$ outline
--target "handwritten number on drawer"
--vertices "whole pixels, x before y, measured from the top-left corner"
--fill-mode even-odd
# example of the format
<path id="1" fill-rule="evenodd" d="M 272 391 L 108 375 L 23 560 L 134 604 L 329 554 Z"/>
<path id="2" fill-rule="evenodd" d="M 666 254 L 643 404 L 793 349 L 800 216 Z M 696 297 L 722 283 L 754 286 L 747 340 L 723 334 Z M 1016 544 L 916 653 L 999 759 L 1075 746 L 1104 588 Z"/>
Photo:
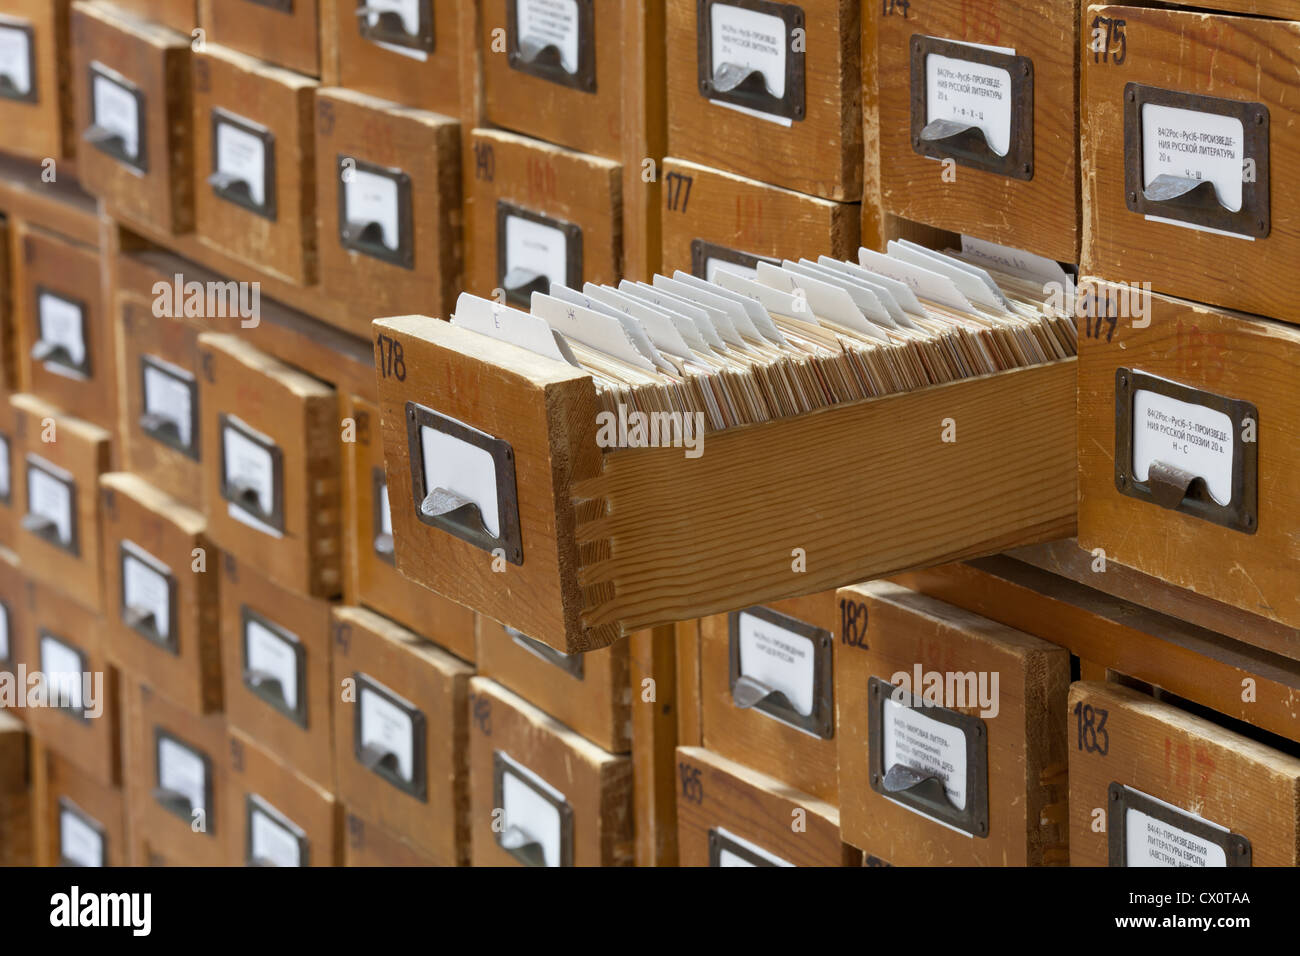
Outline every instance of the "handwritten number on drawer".
<path id="1" fill-rule="evenodd" d="M 406 367 L 404 361 L 404 352 L 402 342 L 380 332 L 376 339 L 377 359 L 377 364 L 384 378 L 394 377 L 400 382 L 404 382 L 406 378 Z"/>
<path id="2" fill-rule="evenodd" d="M 1106 329 L 1105 340 L 1108 344 L 1112 341 L 1113 335 L 1118 323 L 1118 316 L 1095 316 L 1090 314 L 1085 316 L 1085 338 L 1101 339 L 1103 327 Z"/>
<path id="3" fill-rule="evenodd" d="M 864 603 L 847 599 L 840 599 L 841 617 L 841 640 L 843 644 L 865 650 L 869 648 L 866 639 L 867 625 L 867 608 Z"/>
<path id="4" fill-rule="evenodd" d="M 1125 62 L 1127 54 L 1127 46 L 1125 30 L 1127 20 L 1097 16 L 1092 20 L 1091 45 L 1095 63 L 1105 63 L 1118 66 Z"/>
<path id="5" fill-rule="evenodd" d="M 1104 756 L 1108 755 L 1109 745 L 1109 737 L 1106 725 L 1108 718 L 1108 710 L 1095 708 L 1090 704 L 1079 702 L 1074 709 L 1077 725 L 1077 746 L 1079 750 Z"/>
<path id="6" fill-rule="evenodd" d="M 472 718 L 479 730 L 486 736 L 491 736 L 492 732 L 491 723 L 491 702 L 488 698 L 478 695 L 474 695 L 472 705 Z"/>
<path id="7" fill-rule="evenodd" d="M 682 787 L 682 795 L 685 800 L 698 804 L 703 803 L 704 793 L 700 769 L 686 762 L 679 762 L 678 766 Z"/>
<path id="8" fill-rule="evenodd" d="M 900 15 L 906 19 L 910 8 L 910 0 L 882 0 L 882 15 Z"/>
<path id="9" fill-rule="evenodd" d="M 675 172 L 670 172 L 665 175 L 667 190 L 667 203 L 669 211 L 686 213 L 694 177 Z"/>
<path id="10" fill-rule="evenodd" d="M 490 183 L 494 181 L 495 173 L 495 157 L 493 144 L 480 142 L 474 144 L 473 148 L 475 160 L 475 178 Z"/>

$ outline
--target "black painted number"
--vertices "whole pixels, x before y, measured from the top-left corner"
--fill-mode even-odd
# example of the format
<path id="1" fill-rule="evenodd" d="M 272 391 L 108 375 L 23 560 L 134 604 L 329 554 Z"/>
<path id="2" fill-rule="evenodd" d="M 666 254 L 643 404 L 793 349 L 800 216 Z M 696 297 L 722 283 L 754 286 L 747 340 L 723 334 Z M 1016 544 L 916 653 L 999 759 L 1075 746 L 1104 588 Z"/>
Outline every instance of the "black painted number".
<path id="1" fill-rule="evenodd" d="M 665 174 L 668 211 L 686 213 L 694 177 L 675 172 Z"/>
<path id="2" fill-rule="evenodd" d="M 910 8 L 910 0 L 882 0 L 882 15 L 900 15 L 906 19 Z"/>
<path id="3" fill-rule="evenodd" d="M 475 161 L 475 178 L 489 183 L 494 181 L 495 173 L 495 157 L 493 144 L 484 142 L 474 144 L 473 148 Z"/>
<path id="4" fill-rule="evenodd" d="M 1109 748 L 1109 735 L 1105 728 L 1108 717 L 1108 710 L 1095 708 L 1090 704 L 1078 702 L 1074 710 L 1077 723 L 1077 746 L 1079 750 L 1107 756 Z"/>
<path id="5" fill-rule="evenodd" d="M 703 803 L 704 793 L 700 769 L 685 762 L 679 762 L 678 766 L 682 789 L 682 795 L 685 800 L 698 804 Z"/>
<path id="6" fill-rule="evenodd" d="M 841 617 L 841 642 L 846 645 L 866 650 L 868 646 L 866 639 L 867 627 L 867 608 L 864 603 L 847 599 L 840 599 Z"/>
<path id="7" fill-rule="evenodd" d="M 378 352 L 377 363 L 383 378 L 394 377 L 400 382 L 404 382 L 406 378 L 406 367 L 404 361 L 404 352 L 402 342 L 380 332 L 376 340 L 376 348 Z"/>
<path id="8" fill-rule="evenodd" d="M 1127 20 L 1097 16 L 1092 22 L 1091 45 L 1095 63 L 1105 63 L 1118 66 L 1125 62 L 1127 54 L 1127 44 L 1125 30 Z"/>

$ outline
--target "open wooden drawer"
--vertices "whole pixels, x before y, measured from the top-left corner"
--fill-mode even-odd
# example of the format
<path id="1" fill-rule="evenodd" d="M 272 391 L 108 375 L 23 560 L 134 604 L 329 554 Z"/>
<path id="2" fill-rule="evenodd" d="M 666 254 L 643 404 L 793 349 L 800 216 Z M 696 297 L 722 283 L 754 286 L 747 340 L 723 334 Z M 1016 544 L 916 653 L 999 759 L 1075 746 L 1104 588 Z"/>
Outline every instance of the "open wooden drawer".
<path id="1" fill-rule="evenodd" d="M 643 628 L 790 597 L 1073 533 L 1076 512 L 1075 363 L 1073 359 L 842 405 L 784 419 L 704 434 L 697 458 L 682 447 L 603 448 L 598 444 L 600 403 L 588 373 L 434 318 L 408 316 L 376 320 L 376 360 L 397 565 L 407 577 L 568 654 L 601 647 Z M 457 495 L 467 501 L 450 511 L 446 499 L 423 512 L 421 506 L 459 460 L 480 476 L 473 493 L 459 471 Z"/>

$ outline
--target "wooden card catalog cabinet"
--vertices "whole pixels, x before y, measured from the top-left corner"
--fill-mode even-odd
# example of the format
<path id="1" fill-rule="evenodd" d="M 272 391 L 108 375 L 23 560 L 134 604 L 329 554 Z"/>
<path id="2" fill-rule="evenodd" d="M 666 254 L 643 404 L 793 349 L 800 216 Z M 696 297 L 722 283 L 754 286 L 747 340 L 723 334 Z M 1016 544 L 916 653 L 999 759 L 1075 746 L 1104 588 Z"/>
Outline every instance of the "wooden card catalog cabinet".
<path id="1" fill-rule="evenodd" d="M 70 54 L 67 41 L 70 0 L 7 0 L 0 9 L 0 128 L 23 131 L 6 144 L 6 151 L 34 160 L 59 160 L 76 152 L 71 120 L 72 98 L 69 84 Z"/>
<path id="2" fill-rule="evenodd" d="M 320 77 L 319 32 L 320 0 L 199 0 L 201 21 L 208 41 L 223 45 L 270 63 L 314 77 Z"/>
<path id="3" fill-rule="evenodd" d="M 26 727 L 9 713 L 0 713 L 0 866 L 32 866 L 35 862 L 33 851 L 33 796 L 29 766 L 30 739 Z"/>
<path id="4" fill-rule="evenodd" d="M 126 804 L 123 789 L 98 783 L 75 765 L 45 746 L 37 744 L 32 750 L 32 769 L 34 797 L 33 820 L 37 866 L 107 867 L 127 865 L 129 848 L 126 831 Z"/>
<path id="5" fill-rule="evenodd" d="M 410 842 L 377 825 L 350 812 L 346 815 L 345 832 L 344 865 L 355 867 L 430 867 L 438 865 L 436 860 L 424 854 Z"/>

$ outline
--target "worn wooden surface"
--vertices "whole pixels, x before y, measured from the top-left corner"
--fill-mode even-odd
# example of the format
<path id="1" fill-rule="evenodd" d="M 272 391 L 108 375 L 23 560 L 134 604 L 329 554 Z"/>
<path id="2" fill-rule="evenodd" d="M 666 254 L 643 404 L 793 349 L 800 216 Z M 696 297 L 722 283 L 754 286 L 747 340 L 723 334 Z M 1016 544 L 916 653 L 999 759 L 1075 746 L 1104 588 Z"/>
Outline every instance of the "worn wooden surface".
<path id="1" fill-rule="evenodd" d="M 877 21 L 875 0 L 862 0 L 861 37 L 862 115 L 864 157 L 860 231 L 860 244 L 876 251 L 884 251 L 883 231 L 884 217 L 882 197 L 879 112 Z"/>
<path id="2" fill-rule="evenodd" d="M 15 548 L 29 577 L 56 588 L 73 601 L 97 613 L 103 608 L 98 478 L 109 469 L 110 433 L 95 425 L 64 414 L 37 397 L 27 394 L 10 395 L 9 402 L 15 417 L 15 434 L 13 488 L 14 514 L 20 518 L 27 514 L 27 457 L 29 453 L 74 475 L 74 500 L 77 549 L 75 554 L 19 526 Z"/>
<path id="3" fill-rule="evenodd" d="M 60 820 L 61 816 L 60 800 L 68 801 L 102 828 L 104 860 L 104 866 L 127 866 L 128 844 L 124 790 L 119 786 L 109 787 L 96 782 L 77 767 L 46 746 L 34 742 L 32 749 L 32 771 L 34 794 L 33 815 L 36 861 L 37 866 L 59 866 L 61 857 Z"/>
<path id="4" fill-rule="evenodd" d="M 1108 669 L 1169 691 L 1181 697 L 1299 742 L 1300 728 L 1295 719 L 1296 702 L 1300 697 L 1300 663 L 1081 585 L 1002 556 L 899 575 L 898 582 L 1065 647 L 1103 673 Z"/>
<path id="5" fill-rule="evenodd" d="M 675 627 L 670 625 L 639 632 L 631 636 L 627 644 L 629 655 L 629 685 L 632 701 L 632 741 L 635 860 L 637 866 L 673 866 L 677 865 L 676 786 L 675 754 L 678 738 L 678 696 L 676 664 Z"/>
<path id="6" fill-rule="evenodd" d="M 203 333 L 200 337 L 200 392 L 204 470 L 204 497 L 211 536 L 224 551 L 229 551 L 281 586 L 317 597 L 334 597 L 342 592 L 342 527 L 337 398 L 333 389 L 259 351 L 239 335 Z M 220 415 L 232 415 L 273 440 L 283 455 L 284 536 L 276 537 L 233 518 L 221 493 L 222 433 Z"/>
<path id="7" fill-rule="evenodd" d="M 442 867 L 468 863 L 469 851 L 468 763 L 467 746 L 469 714 L 466 703 L 472 668 L 407 630 L 368 610 L 343 606 L 334 611 L 334 648 L 337 793 L 350 812 L 399 836 Z M 428 798 L 425 802 L 376 776 L 358 761 L 355 744 L 356 688 L 348 701 L 338 690 L 339 682 L 364 673 L 419 709 L 426 719 L 425 759 Z"/>
<path id="8" fill-rule="evenodd" d="M 403 107 L 345 89 L 324 89 L 318 94 L 316 105 L 316 181 L 322 292 L 346 310 L 348 331 L 369 339 L 372 318 L 416 312 L 449 315 L 462 284 L 460 123 L 440 114 Z M 402 171 L 409 177 L 410 216 L 413 265 L 411 269 L 345 248 L 340 239 L 340 157 Z"/>
<path id="9" fill-rule="evenodd" d="M 782 260 L 827 255 L 856 262 L 862 214 L 857 204 L 822 199 L 676 158 L 669 158 L 663 162 L 664 180 L 670 184 L 664 191 L 662 268 L 668 275 L 677 270 L 692 272 L 692 242 L 700 240 L 738 252 Z"/>
<path id="10" fill-rule="evenodd" d="M 209 558 L 212 564 L 220 563 L 220 648 L 225 716 L 229 725 L 243 731 L 277 757 L 320 785 L 329 786 L 334 779 L 334 702 L 338 686 L 332 671 L 330 603 L 274 585 L 250 562 L 230 552 Z M 254 693 L 244 681 L 245 660 L 243 614 L 245 608 L 294 635 L 303 646 L 304 678 L 298 689 L 299 702 L 305 702 L 305 727 Z"/>
<path id="11" fill-rule="evenodd" d="M 677 751 L 678 767 L 678 840 L 681 866 L 709 866 L 709 831 L 720 828 L 795 866 L 860 866 L 861 853 L 841 842 L 840 815 L 836 806 L 703 748 L 679 747 Z"/>
<path id="12" fill-rule="evenodd" d="M 430 867 L 438 865 L 436 860 L 422 853 L 410 843 L 379 826 L 349 812 L 345 819 L 346 841 L 344 860 L 346 866 L 373 867 Z"/>
<path id="13" fill-rule="evenodd" d="M 1296 370 L 1300 365 L 1300 327 L 1255 318 L 1153 293 L 1149 313 L 1142 321 L 1121 319 L 1102 336 L 1080 336 L 1078 423 L 1079 459 L 1079 545 L 1087 551 L 1102 548 L 1108 561 L 1113 560 L 1178 586 L 1294 628 L 1300 628 L 1300 482 L 1300 447 L 1293 438 L 1300 429 L 1300 397 Z M 1116 488 L 1116 370 L 1121 367 L 1154 375 L 1215 395 L 1253 403 L 1257 409 L 1256 444 L 1258 466 L 1257 531 L 1245 533 L 1123 494 Z M 1291 655 L 1300 657 L 1300 633 L 1289 642 Z M 1233 429 L 1242 436 L 1247 423 L 1233 421 Z"/>
<path id="14" fill-rule="evenodd" d="M 21 460 L 15 431 L 16 415 L 8 401 L 0 401 L 0 454 L 5 456 L 9 477 L 8 495 L 0 499 L 0 546 L 8 549 L 14 547 L 22 514 L 16 510 L 16 499 L 15 488 L 20 474 L 16 464 Z"/>
<path id="15" fill-rule="evenodd" d="M 307 860 L 303 863 L 314 867 L 343 865 L 343 806 L 333 792 L 333 781 L 319 783 L 309 779 L 276 757 L 263 746 L 259 739 L 232 727 L 228 733 L 230 804 L 234 813 L 234 825 L 227 830 L 230 859 L 247 865 L 248 831 L 246 800 L 249 795 L 259 796 L 302 830 L 307 838 Z"/>
<path id="16" fill-rule="evenodd" d="M 166 495 L 133 473 L 117 472 L 104 475 L 100 481 L 105 609 L 104 636 L 110 659 L 153 686 L 163 687 L 174 701 L 200 714 L 221 709 L 222 696 L 218 583 L 219 552 L 208 539 L 203 515 Z M 177 653 L 159 646 L 125 623 L 122 602 L 122 542 L 129 541 L 166 566 L 175 585 L 171 606 Z"/>
<path id="17" fill-rule="evenodd" d="M 306 286 L 317 281 L 316 228 L 316 195 L 314 177 L 314 98 L 318 83 L 304 76 L 260 61 L 210 42 L 192 57 L 193 97 L 192 124 L 195 195 L 195 229 L 200 243 L 216 248 L 247 266 L 270 273 L 290 283 Z M 267 182 L 268 191 L 274 182 L 276 212 L 273 220 L 219 196 L 206 181 L 213 171 L 213 109 L 219 108 L 269 129 L 274 137 L 274 163 Z"/>
<path id="18" fill-rule="evenodd" d="M 941 0 L 882 15 L 882 4 L 869 5 L 877 22 L 876 39 L 880 172 L 884 211 L 956 232 L 963 232 L 1066 262 L 1079 261 L 1079 123 L 1075 81 L 1081 49 L 1078 0 L 1002 0 L 974 5 L 964 0 Z M 949 167 L 914 151 L 911 130 L 911 73 L 912 39 L 918 35 L 1010 48 L 1033 63 L 1033 174 L 1027 181 L 957 164 L 954 177 L 944 175 Z M 1116 78 L 1133 79 L 1127 68 L 1113 71 Z"/>
<path id="19" fill-rule="evenodd" d="M 314 77 L 319 77 L 321 68 L 318 39 L 320 24 L 318 0 L 293 0 L 288 11 L 248 0 L 199 0 L 199 20 L 206 33 L 206 41 L 220 44 L 265 61 Z"/>
<path id="20" fill-rule="evenodd" d="M 560 792 L 572 810 L 574 866 L 620 866 L 633 864 L 632 760 L 624 755 L 612 755 L 488 678 L 476 677 L 470 681 L 470 793 L 473 866 L 517 866 L 519 862 L 496 843 L 494 787 L 494 752 L 505 754 Z"/>
<path id="21" fill-rule="evenodd" d="M 677 661 L 676 672 L 677 687 L 678 737 L 680 746 L 702 746 L 702 720 L 700 647 L 701 637 L 701 623 L 698 619 L 674 623 L 673 627 Z"/>
<path id="22" fill-rule="evenodd" d="M 0 674 L 13 675 L 3 679 L 10 680 L 16 679 L 17 664 L 23 663 L 30 672 L 35 666 L 32 661 L 30 648 L 34 645 L 34 631 L 31 626 L 29 614 L 28 581 L 17 555 L 7 547 L 0 546 L 0 601 L 4 606 L 7 616 L 8 656 L 0 661 Z M 26 722 L 27 707 L 0 707 L 0 712 L 11 716 L 21 722 Z"/>
<path id="23" fill-rule="evenodd" d="M 1070 859 L 1073 866 L 1106 866 L 1108 862 L 1108 833 L 1093 826 L 1100 808 L 1110 817 L 1108 789 L 1112 782 L 1122 784 L 1244 836 L 1251 842 L 1252 866 L 1297 866 L 1300 854 L 1300 760 L 1138 692 L 1112 684 L 1080 682 L 1071 686 L 1069 697 L 1070 714 L 1076 706 L 1091 706 L 1095 713 L 1105 712 L 1106 753 L 1079 744 L 1076 717 L 1070 716 Z"/>
<path id="24" fill-rule="evenodd" d="M 0 156 L 0 209 L 7 218 L 7 228 L 12 236 L 18 221 L 32 223 L 46 230 L 87 245 L 95 245 L 100 243 L 100 223 L 96 198 L 88 193 L 74 180 L 68 177 L 61 177 L 52 182 L 43 181 L 41 165 L 6 156 Z M 11 282 L 21 275 L 21 261 L 11 256 L 22 253 L 9 242 Z"/>
<path id="25" fill-rule="evenodd" d="M 53 159 L 57 161 L 76 152 L 77 145 L 72 133 L 72 97 L 68 32 L 70 0 L 7 0 L 2 11 L 6 16 L 23 22 L 31 28 L 34 57 L 29 67 L 37 98 L 35 103 L 0 97 L 0 128 L 23 131 L 6 144 L 6 150 L 33 160 Z"/>
<path id="26" fill-rule="evenodd" d="M 700 664 L 702 743 L 710 752 L 742 764 L 836 806 L 840 805 L 837 756 L 840 734 L 836 728 L 832 737 L 824 739 L 794 728 L 754 708 L 740 709 L 733 701 L 730 683 L 729 613 L 705 617 L 700 623 Z M 773 610 L 838 636 L 840 617 L 835 590 L 764 605 Z M 837 640 L 831 644 L 832 673 L 841 654 Z M 833 721 L 836 696 L 832 687 L 832 717 Z"/>
<path id="27" fill-rule="evenodd" d="M 111 0 L 115 5 L 143 19 L 153 21 L 169 27 L 174 30 L 189 34 L 199 22 L 197 4 L 197 0 Z"/>
<path id="28" fill-rule="evenodd" d="M 32 797 L 29 772 L 29 736 L 23 724 L 6 712 L 0 712 L 0 866 L 29 866 L 34 864 Z"/>
<path id="29" fill-rule="evenodd" d="M 841 817 L 846 841 L 894 865 L 1019 866 L 1064 865 L 1068 860 L 1065 700 L 1070 679 L 1069 651 L 1041 639 L 885 581 L 840 589 L 840 598 L 866 608 L 866 644 L 843 648 L 836 662 L 835 680 L 839 723 Z M 870 786 L 873 758 L 868 743 L 869 725 L 875 720 L 867 683 L 872 676 L 887 681 L 902 671 L 911 680 L 918 664 L 923 673 L 976 674 L 990 697 L 949 708 L 982 719 L 987 760 L 988 834 L 974 838 L 938 823 L 884 797 Z"/>
<path id="30" fill-rule="evenodd" d="M 861 109 L 860 0 L 805 0 L 799 6 L 805 18 L 805 116 L 787 126 L 707 101 L 699 90 L 696 0 L 667 0 L 668 151 L 671 155 L 821 197 L 843 201 L 858 201 L 862 194 L 863 147 Z"/>
<path id="31" fill-rule="evenodd" d="M 1300 256 L 1300 196 L 1284 186 L 1300 177 L 1300 125 L 1294 121 L 1293 77 L 1300 66 L 1300 22 L 1205 14 L 1197 11 L 1117 6 L 1089 6 L 1084 13 L 1089 23 L 1094 16 L 1124 19 L 1129 53 L 1121 70 L 1082 56 L 1080 103 L 1087 122 L 1082 125 L 1083 237 L 1082 270 L 1110 280 L 1150 282 L 1156 291 L 1292 321 L 1300 321 L 1300 305 L 1277 274 Z M 1149 220 L 1127 208 L 1124 159 L 1124 88 L 1128 82 L 1258 104 L 1269 110 L 1270 233 L 1253 241 Z M 1288 15 L 1300 18 L 1300 9 L 1291 6 Z"/>
<path id="32" fill-rule="evenodd" d="M 199 155 L 193 132 L 190 108 L 191 80 L 191 36 L 130 16 L 124 16 L 111 5 L 74 3 L 71 21 L 72 53 L 71 85 L 75 98 L 75 131 L 78 138 L 91 124 L 88 69 L 92 60 L 102 63 L 138 86 L 146 102 L 143 116 L 146 168 L 144 175 L 84 141 L 77 144 L 77 174 L 88 190 L 102 198 L 108 210 L 148 224 L 166 234 L 187 232 L 194 227 L 194 162 Z M 204 153 L 199 164 L 205 169 L 211 160 Z"/>

